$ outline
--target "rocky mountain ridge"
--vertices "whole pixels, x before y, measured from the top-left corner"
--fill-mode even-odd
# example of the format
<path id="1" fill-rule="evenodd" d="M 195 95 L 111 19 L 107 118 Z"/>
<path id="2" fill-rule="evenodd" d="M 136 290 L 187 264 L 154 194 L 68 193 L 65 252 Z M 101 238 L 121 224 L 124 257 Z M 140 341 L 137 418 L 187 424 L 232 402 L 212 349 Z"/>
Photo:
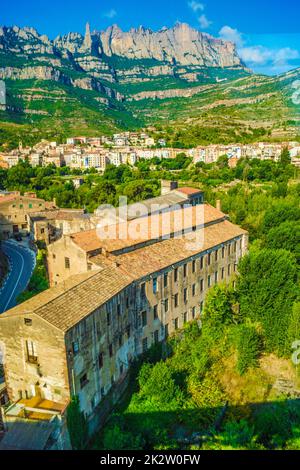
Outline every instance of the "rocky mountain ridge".
<path id="1" fill-rule="evenodd" d="M 129 82 L 146 82 L 158 77 L 177 78 L 188 83 L 200 81 L 198 74 L 208 67 L 225 69 L 230 68 L 245 71 L 245 67 L 238 55 L 234 44 L 202 33 L 185 24 L 178 23 L 172 28 L 164 28 L 157 32 L 141 27 L 124 33 L 116 24 L 103 31 L 91 31 L 87 23 L 85 36 L 78 33 L 70 33 L 52 40 L 45 35 L 40 35 L 34 28 L 0 27 L 0 50 L 1 70 L 0 74 L 1 78 L 20 79 L 33 78 L 46 80 L 53 79 L 69 85 L 80 86 L 84 84 L 83 88 L 99 91 L 110 98 L 123 101 L 124 95 L 113 89 L 113 84 L 122 86 Z M 49 65 L 54 69 L 49 71 Z M 74 78 L 75 74 L 82 75 Z M 17 68 L 22 68 L 18 73 Z"/>

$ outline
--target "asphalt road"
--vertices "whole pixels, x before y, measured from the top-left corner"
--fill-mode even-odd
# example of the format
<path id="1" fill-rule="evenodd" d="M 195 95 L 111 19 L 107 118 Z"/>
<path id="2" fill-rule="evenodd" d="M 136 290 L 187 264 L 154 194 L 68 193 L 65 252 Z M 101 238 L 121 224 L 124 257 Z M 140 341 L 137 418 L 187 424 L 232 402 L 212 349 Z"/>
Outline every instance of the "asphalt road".
<path id="1" fill-rule="evenodd" d="M 33 251 L 19 243 L 12 240 L 2 242 L 1 250 L 9 257 L 10 270 L 6 278 L 0 291 L 0 313 L 1 313 L 15 306 L 18 295 L 26 289 L 35 266 L 35 255 Z"/>

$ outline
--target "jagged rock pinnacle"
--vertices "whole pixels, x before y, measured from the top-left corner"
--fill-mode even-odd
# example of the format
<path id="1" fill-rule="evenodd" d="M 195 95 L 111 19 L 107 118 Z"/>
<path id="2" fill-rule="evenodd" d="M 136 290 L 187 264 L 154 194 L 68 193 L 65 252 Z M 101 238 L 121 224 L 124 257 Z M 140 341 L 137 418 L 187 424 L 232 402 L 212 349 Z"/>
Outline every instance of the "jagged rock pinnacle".
<path id="1" fill-rule="evenodd" d="M 92 40 L 90 30 L 90 26 L 88 22 L 86 24 L 86 28 L 84 40 L 84 47 L 87 49 L 91 49 L 92 44 Z"/>

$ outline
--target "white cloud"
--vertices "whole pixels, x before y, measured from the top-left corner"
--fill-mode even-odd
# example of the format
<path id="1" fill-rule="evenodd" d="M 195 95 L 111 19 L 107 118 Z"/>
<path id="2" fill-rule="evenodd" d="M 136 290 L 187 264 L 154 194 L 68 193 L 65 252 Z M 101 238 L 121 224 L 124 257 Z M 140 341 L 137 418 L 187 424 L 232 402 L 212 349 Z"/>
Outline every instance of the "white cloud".
<path id="1" fill-rule="evenodd" d="M 281 65 L 279 66 L 287 65 L 291 59 L 292 60 L 299 59 L 300 57 L 299 51 L 288 47 L 284 47 L 286 48 L 282 48 L 276 52 L 274 59 L 274 65 Z"/>
<path id="2" fill-rule="evenodd" d="M 300 54 L 297 50 L 289 48 L 289 47 L 277 49 L 271 49 L 261 46 L 252 46 L 239 49 L 239 54 L 243 61 L 252 65 L 263 65 L 280 66 L 284 66 L 289 65 L 289 61 L 294 60 L 300 58 Z"/>
<path id="3" fill-rule="evenodd" d="M 240 56 L 244 62 L 249 63 L 253 65 L 260 65 L 264 64 L 269 61 L 272 57 L 272 53 L 269 49 L 265 48 L 262 46 L 252 46 L 248 47 L 245 47 L 238 50 Z"/>
<path id="4" fill-rule="evenodd" d="M 243 35 L 236 29 L 229 27 L 231 26 L 225 25 L 227 26 L 223 26 L 219 32 L 219 37 L 227 41 L 230 41 L 234 43 L 239 47 L 243 46 L 244 42 Z"/>
<path id="5" fill-rule="evenodd" d="M 236 29 L 226 25 L 221 28 L 219 32 L 219 37 L 224 40 L 230 41 L 236 44 L 239 55 L 243 61 L 245 63 L 251 68 L 256 68 L 265 73 L 265 71 L 269 71 L 273 74 L 280 73 L 288 70 L 292 68 L 292 61 L 300 58 L 300 54 L 298 50 L 293 49 L 289 47 L 279 48 L 270 48 L 260 45 L 252 45 L 254 46 L 247 45 L 247 41 L 244 35 Z"/>
<path id="6" fill-rule="evenodd" d="M 102 15 L 106 18 L 109 18 L 110 19 L 114 18 L 117 14 L 116 10 L 112 8 L 113 9 L 111 9 Z"/>
<path id="7" fill-rule="evenodd" d="M 202 14 L 198 19 L 200 26 L 202 29 L 206 29 L 209 28 L 212 23 L 213 22 L 209 21 L 205 14 Z"/>
<path id="8" fill-rule="evenodd" d="M 194 0 L 193 0 L 189 2 L 188 5 L 194 12 L 203 11 L 204 11 L 204 4 L 201 3 Z"/>

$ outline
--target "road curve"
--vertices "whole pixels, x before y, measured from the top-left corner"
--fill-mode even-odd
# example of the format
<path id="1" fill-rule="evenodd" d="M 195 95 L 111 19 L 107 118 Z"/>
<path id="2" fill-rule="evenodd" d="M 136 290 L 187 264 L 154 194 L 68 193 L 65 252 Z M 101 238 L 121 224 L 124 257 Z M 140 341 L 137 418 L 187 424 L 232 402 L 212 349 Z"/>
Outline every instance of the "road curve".
<path id="1" fill-rule="evenodd" d="M 10 270 L 6 278 L 0 291 L 0 314 L 16 305 L 18 295 L 26 289 L 35 266 L 35 253 L 17 242 L 9 240 L 2 243 L 1 249 L 9 259 Z"/>

